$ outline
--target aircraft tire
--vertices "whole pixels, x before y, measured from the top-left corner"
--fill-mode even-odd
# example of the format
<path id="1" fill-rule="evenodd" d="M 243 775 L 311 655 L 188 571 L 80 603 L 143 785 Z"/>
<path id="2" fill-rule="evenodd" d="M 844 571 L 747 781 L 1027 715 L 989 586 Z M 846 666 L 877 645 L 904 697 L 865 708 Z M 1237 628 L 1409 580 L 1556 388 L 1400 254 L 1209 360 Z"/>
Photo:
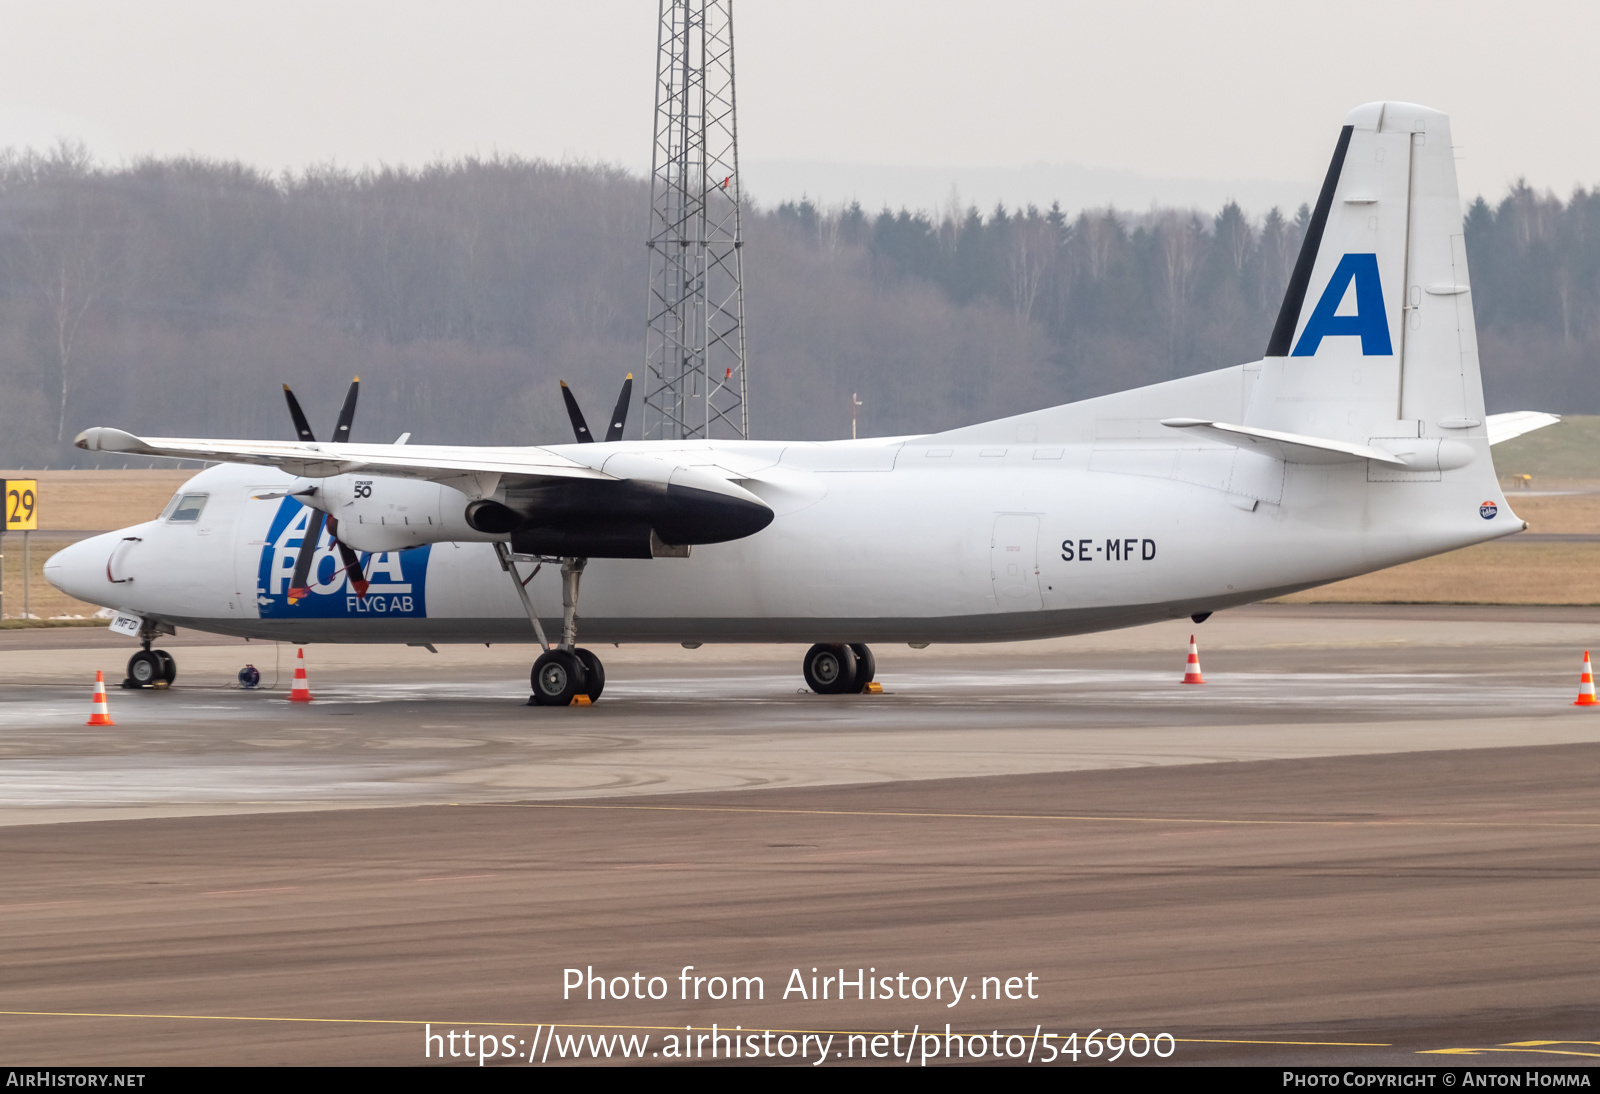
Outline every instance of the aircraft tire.
<path id="1" fill-rule="evenodd" d="M 164 650 L 158 650 L 151 651 L 161 662 L 161 676 L 169 686 L 175 681 L 177 670 L 175 659 L 171 654 Z"/>
<path id="2" fill-rule="evenodd" d="M 535 662 L 530 676 L 535 705 L 558 706 L 568 706 L 579 691 L 584 690 L 586 682 L 583 663 L 574 653 L 565 650 L 554 649 L 546 652 Z"/>
<path id="3" fill-rule="evenodd" d="M 574 651 L 583 666 L 586 681 L 584 690 L 591 702 L 597 701 L 603 692 L 605 681 L 605 674 L 603 666 L 598 657 L 590 650 L 581 648 Z"/>
<path id="4" fill-rule="evenodd" d="M 161 659 L 157 655 L 155 651 L 141 650 L 134 653 L 128 662 L 127 675 L 133 686 L 141 688 L 152 686 L 159 680 L 164 680 L 164 671 Z"/>
<path id="5" fill-rule="evenodd" d="M 818 643 L 809 649 L 803 661 L 803 674 L 807 684 L 815 692 L 821 694 L 844 694 L 856 690 L 855 684 L 857 665 L 855 653 L 848 645 Z"/>
<path id="6" fill-rule="evenodd" d="M 875 679 L 875 658 L 867 644 L 854 643 L 849 646 L 856 658 L 856 671 L 853 691 L 859 692 L 865 690 L 866 686 Z"/>

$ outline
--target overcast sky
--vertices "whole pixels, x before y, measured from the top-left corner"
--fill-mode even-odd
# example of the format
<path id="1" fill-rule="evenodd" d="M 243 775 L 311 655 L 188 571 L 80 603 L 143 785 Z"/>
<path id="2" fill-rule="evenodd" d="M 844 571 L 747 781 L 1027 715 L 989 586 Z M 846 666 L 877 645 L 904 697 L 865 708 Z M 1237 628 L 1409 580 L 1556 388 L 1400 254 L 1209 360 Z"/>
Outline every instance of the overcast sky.
<path id="1" fill-rule="evenodd" d="M 1497 195 L 1518 175 L 1561 193 L 1600 182 L 1600 88 L 1590 56 L 1600 36 L 1600 4 L 1569 2 L 1350 0 L 1338 5 L 1259 0 L 1016 1 L 741 0 L 736 9 L 740 151 L 757 197 L 773 202 L 816 175 L 841 189 L 837 164 L 936 169 L 970 178 L 1041 164 L 1077 164 L 1124 176 L 1306 186 L 1320 180 L 1344 113 L 1358 103 L 1386 97 L 1425 103 L 1452 114 L 1464 193 Z M 109 163 L 148 153 L 235 158 L 275 170 L 326 161 L 351 166 L 495 153 L 611 162 L 646 170 L 651 131 L 657 0 L 449 0 L 272 0 L 0 0 L 0 146 L 78 138 Z"/>

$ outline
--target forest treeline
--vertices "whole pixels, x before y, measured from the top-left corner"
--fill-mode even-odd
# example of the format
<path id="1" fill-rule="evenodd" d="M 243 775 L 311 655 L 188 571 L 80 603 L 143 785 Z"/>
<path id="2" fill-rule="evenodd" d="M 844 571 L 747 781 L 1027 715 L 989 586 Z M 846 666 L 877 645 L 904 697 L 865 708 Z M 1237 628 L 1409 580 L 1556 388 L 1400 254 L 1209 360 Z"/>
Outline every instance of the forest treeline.
<path id="1" fill-rule="evenodd" d="M 571 439 L 556 381 L 567 379 L 593 416 L 609 406 L 625 372 L 642 373 L 648 184 L 614 167 L 474 158 L 415 169 L 320 170 L 275 177 L 236 163 L 164 158 L 110 170 L 65 145 L 49 154 L 0 154 L 0 467 L 93 466 L 69 441 L 79 429 L 103 423 L 154 435 L 292 437 L 279 384 L 294 385 L 317 429 L 330 429 L 344 386 L 355 373 L 364 380 L 354 437 L 384 441 L 409 430 L 418 443 L 546 444 Z M 1232 204 L 1217 212 L 951 208 L 922 212 L 817 207 L 803 200 L 747 210 L 745 259 L 752 430 L 758 436 L 823 439 L 850 435 L 850 396 L 859 393 L 862 435 L 929 431 L 1259 358 L 1308 220 L 1305 208 L 1252 218 Z M 1480 198 L 1469 209 L 1466 229 L 1490 409 L 1600 410 L 1591 382 L 1600 353 L 1600 191 L 1576 190 L 1566 202 L 1517 184 L 1494 206 Z"/>

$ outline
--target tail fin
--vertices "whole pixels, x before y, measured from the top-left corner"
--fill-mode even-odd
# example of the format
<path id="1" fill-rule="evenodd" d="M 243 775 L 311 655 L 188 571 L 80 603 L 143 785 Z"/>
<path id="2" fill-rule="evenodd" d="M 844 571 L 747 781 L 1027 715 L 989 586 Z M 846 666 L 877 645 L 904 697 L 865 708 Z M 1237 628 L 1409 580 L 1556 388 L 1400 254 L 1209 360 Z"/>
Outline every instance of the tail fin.
<path id="1" fill-rule="evenodd" d="M 1249 401 L 1245 421 L 1249 426 L 1365 443 L 1374 438 L 1421 437 L 1467 440 L 1485 437 L 1483 400 L 1459 198 L 1448 116 L 1414 104 L 1383 102 L 1359 106 L 1347 116 Z"/>

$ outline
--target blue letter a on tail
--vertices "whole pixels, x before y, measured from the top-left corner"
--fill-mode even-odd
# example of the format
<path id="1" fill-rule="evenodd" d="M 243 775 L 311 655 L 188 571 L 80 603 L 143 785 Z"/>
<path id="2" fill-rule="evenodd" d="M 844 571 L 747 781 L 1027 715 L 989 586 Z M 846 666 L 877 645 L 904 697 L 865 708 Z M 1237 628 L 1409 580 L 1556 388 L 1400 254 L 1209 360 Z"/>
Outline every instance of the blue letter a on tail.
<path id="1" fill-rule="evenodd" d="M 1347 253 L 1342 257 L 1292 353 L 1295 357 L 1315 355 L 1323 338 L 1333 336 L 1360 336 L 1363 356 L 1389 356 L 1393 353 L 1380 282 L 1376 255 L 1371 253 Z M 1356 315 L 1335 315 L 1354 279 L 1357 310 Z"/>

